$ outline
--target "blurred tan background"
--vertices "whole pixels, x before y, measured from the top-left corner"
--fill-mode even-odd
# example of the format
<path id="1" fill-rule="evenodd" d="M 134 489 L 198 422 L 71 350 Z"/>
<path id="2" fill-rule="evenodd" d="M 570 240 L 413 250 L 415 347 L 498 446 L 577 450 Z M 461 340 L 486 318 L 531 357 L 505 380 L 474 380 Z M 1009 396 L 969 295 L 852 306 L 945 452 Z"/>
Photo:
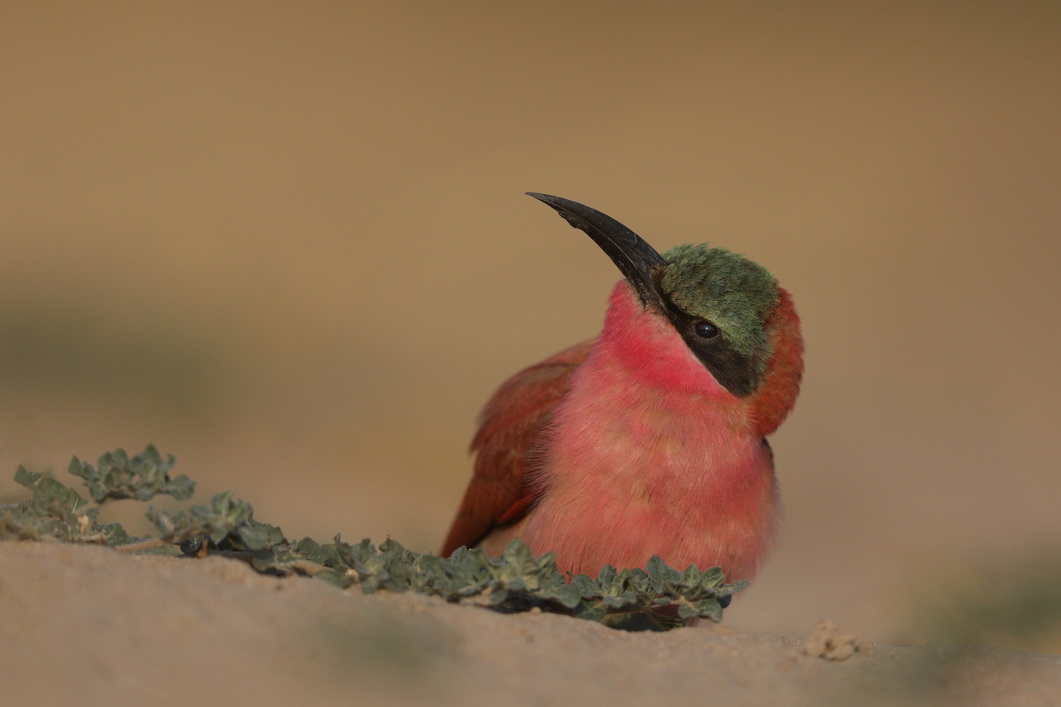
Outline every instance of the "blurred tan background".
<path id="1" fill-rule="evenodd" d="M 1010 568 L 1061 555 L 1061 458 L 1057 429 L 1061 223 L 1061 7 L 1055 3 L 891 3 L 876 10 L 844 3 L 557 2 L 59 3 L 15 1 L 0 6 L 0 496 L 12 498 L 14 466 L 63 470 L 72 453 L 91 460 L 117 445 L 134 452 L 153 441 L 200 484 L 199 500 L 231 487 L 291 536 L 397 539 L 415 550 L 436 551 L 471 470 L 465 451 L 479 407 L 507 375 L 597 331 L 616 270 L 591 242 L 522 192 L 538 190 L 583 201 L 622 220 L 659 248 L 704 239 L 747 254 L 770 268 L 796 296 L 808 344 L 805 390 L 794 415 L 773 439 L 786 509 L 784 532 L 767 568 L 726 618 L 736 628 L 802 636 L 824 615 L 867 640 L 915 640 L 911 617 L 958 583 L 992 583 L 983 567 Z"/>

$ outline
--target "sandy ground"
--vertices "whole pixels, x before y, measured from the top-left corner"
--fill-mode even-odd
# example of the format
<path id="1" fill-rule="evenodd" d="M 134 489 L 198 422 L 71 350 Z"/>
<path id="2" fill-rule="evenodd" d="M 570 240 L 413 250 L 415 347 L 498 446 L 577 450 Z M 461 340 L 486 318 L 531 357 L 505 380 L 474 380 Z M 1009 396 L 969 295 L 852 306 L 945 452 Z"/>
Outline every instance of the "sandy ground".
<path id="1" fill-rule="evenodd" d="M 723 623 L 656 634 L 618 632 L 587 621 L 543 614 L 501 615 L 479 607 L 456 606 L 423 596 L 345 592 L 318 580 L 259 576 L 241 562 L 219 558 L 200 560 L 121 555 L 101 547 L 0 542 L 0 623 L 4 628 L 0 662 L 0 679 L 6 704 L 192 705 L 197 704 L 378 704 L 382 705 L 711 704 L 761 705 L 924 704 L 1044 705 L 1061 702 L 1061 656 L 981 649 L 917 648 L 862 644 L 852 653 L 843 638 L 811 630 L 807 641 L 729 630 Z"/>

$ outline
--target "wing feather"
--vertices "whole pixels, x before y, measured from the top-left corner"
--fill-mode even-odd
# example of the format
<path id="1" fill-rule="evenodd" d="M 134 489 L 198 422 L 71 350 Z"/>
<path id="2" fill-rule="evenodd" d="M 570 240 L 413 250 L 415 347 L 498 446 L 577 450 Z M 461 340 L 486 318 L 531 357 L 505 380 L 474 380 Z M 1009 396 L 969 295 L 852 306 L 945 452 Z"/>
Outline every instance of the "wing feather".
<path id="1" fill-rule="evenodd" d="M 488 402 L 480 416 L 479 427 L 470 448 L 475 454 L 474 473 L 442 550 L 442 555 L 447 556 L 461 546 L 474 547 L 495 529 L 516 523 L 534 508 L 536 499 L 528 477 L 536 457 L 540 452 L 541 437 L 555 406 L 569 391 L 571 374 L 586 358 L 596 341 L 590 340 L 572 347 L 518 373 L 504 383 Z"/>

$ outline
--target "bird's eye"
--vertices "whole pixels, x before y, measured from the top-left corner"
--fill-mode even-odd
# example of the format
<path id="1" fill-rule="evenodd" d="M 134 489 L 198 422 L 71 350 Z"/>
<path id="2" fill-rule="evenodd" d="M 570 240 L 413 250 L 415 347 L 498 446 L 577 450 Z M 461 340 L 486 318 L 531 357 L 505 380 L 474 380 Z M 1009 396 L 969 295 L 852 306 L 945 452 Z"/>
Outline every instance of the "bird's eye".
<path id="1" fill-rule="evenodd" d="M 694 333 L 700 340 L 709 341 L 717 339 L 721 333 L 717 326 L 707 321 L 699 321 L 694 326 Z"/>

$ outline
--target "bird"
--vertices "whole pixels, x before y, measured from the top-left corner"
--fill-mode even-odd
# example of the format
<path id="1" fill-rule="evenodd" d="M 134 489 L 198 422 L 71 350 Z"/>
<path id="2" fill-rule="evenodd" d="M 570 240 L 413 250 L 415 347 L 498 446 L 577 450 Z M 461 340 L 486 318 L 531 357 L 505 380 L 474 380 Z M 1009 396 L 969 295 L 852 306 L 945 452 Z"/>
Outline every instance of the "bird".
<path id="1" fill-rule="evenodd" d="M 728 579 L 752 579 L 772 545 L 779 521 L 780 506 L 772 451 L 766 439 L 785 420 L 797 400 L 802 380 L 804 347 L 799 318 L 791 296 L 764 267 L 739 254 L 705 244 L 679 245 L 661 254 L 621 222 L 581 203 L 541 193 L 527 192 L 591 238 L 617 266 L 623 277 L 611 290 L 602 331 L 597 337 L 573 346 L 520 371 L 504 382 L 484 406 L 472 444 L 474 472 L 440 554 L 447 557 L 460 547 L 480 547 L 490 556 L 499 556 L 512 538 L 520 538 L 536 555 L 552 551 L 560 571 L 596 577 L 606 564 L 618 569 L 643 567 L 654 554 L 673 567 L 721 567 Z"/>

